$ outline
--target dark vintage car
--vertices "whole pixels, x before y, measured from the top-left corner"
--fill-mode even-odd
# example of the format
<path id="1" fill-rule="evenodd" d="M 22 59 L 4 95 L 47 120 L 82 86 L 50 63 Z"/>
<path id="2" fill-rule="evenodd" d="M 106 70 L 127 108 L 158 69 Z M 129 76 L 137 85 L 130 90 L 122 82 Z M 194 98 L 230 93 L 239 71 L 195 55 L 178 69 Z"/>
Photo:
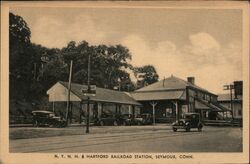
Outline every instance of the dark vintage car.
<path id="1" fill-rule="evenodd" d="M 134 118 L 132 114 L 123 114 L 122 117 L 123 125 L 148 125 L 152 124 L 152 119 L 151 114 L 150 114 L 144 113 L 146 114 L 137 114 Z"/>
<path id="2" fill-rule="evenodd" d="M 122 120 L 121 116 L 113 114 L 110 114 L 104 113 L 99 117 L 101 118 L 96 118 L 94 121 L 95 125 L 105 126 L 106 125 L 112 125 L 116 126 L 122 124 Z"/>
<path id="3" fill-rule="evenodd" d="M 184 118 L 177 121 L 172 124 L 172 128 L 175 133 L 177 130 L 178 129 L 185 129 L 186 131 L 190 131 L 191 128 L 196 128 L 199 130 L 197 131 L 202 131 L 203 124 L 202 123 L 200 119 L 200 117 L 199 113 L 186 113 L 185 115 L 184 113 Z"/>
<path id="4" fill-rule="evenodd" d="M 60 117 L 54 115 L 56 114 L 50 111 L 38 110 L 36 111 L 32 111 L 33 119 L 33 126 L 37 127 L 41 126 L 58 127 L 65 127 L 66 125 L 66 120 L 65 120 Z"/>
<path id="5" fill-rule="evenodd" d="M 132 114 L 125 114 L 121 115 L 121 116 L 120 120 L 122 125 L 131 125 L 135 124 L 134 121 Z"/>
<path id="6" fill-rule="evenodd" d="M 135 122 L 134 120 L 135 124 L 140 125 L 151 125 L 152 123 L 152 118 L 151 114 L 145 113 L 144 114 L 138 115 L 134 118 Z"/>

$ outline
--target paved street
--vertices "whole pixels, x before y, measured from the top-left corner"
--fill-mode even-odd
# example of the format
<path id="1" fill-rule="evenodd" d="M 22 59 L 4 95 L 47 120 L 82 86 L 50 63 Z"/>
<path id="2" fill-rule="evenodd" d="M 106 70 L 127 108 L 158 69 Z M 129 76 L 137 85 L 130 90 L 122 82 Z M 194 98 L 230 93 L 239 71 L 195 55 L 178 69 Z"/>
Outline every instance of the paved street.
<path id="1" fill-rule="evenodd" d="M 204 127 L 203 131 L 198 133 L 196 129 L 190 132 L 181 131 L 173 132 L 170 127 L 166 128 L 166 125 L 161 125 L 156 127 L 150 126 L 144 127 L 144 131 L 141 127 L 132 126 L 134 127 L 126 127 L 122 126 L 114 127 L 103 127 L 102 130 L 106 128 L 110 130 L 114 129 L 114 132 L 110 131 L 105 133 L 93 133 L 81 135 L 74 135 L 50 137 L 10 140 L 10 152 L 21 152 L 25 153 L 32 152 L 51 152 L 62 153 L 79 152 L 83 153 L 96 152 L 107 152 L 105 153 L 114 152 L 140 152 L 144 153 L 151 152 L 238 152 L 242 151 L 242 129 L 235 127 Z M 140 130 L 136 130 L 138 127 Z"/>

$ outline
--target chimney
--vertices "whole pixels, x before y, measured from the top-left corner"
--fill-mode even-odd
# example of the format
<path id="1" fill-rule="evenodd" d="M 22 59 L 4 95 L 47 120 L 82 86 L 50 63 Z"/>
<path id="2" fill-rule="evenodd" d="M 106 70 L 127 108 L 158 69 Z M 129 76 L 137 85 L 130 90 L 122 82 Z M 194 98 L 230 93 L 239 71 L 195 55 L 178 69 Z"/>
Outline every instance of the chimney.
<path id="1" fill-rule="evenodd" d="M 193 77 L 187 77 L 187 81 L 192 84 L 194 85 L 195 83 L 195 78 Z"/>

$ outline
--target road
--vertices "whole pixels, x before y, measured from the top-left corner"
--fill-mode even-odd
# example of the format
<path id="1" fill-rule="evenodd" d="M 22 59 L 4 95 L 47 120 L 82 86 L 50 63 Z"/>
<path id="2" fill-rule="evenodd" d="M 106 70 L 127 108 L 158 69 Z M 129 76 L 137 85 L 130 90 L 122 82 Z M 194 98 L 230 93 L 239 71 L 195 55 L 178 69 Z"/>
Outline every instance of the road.
<path id="1" fill-rule="evenodd" d="M 141 130 L 137 132 L 136 127 L 131 127 L 133 130 L 122 132 L 116 132 L 88 134 L 80 135 L 62 136 L 38 138 L 22 139 L 10 140 L 10 152 L 33 153 L 47 153 L 51 152 L 58 153 L 75 153 L 79 152 L 84 153 L 98 152 L 115 153 L 119 152 L 124 153 L 134 153 L 138 152 L 142 153 L 157 152 L 242 152 L 242 129 L 235 127 L 204 127 L 203 132 L 197 132 L 196 129 L 189 132 L 182 131 L 172 132 L 171 128 L 166 129 L 160 128 L 156 129 L 148 127 L 145 131 Z M 113 128 L 124 128 L 122 127 L 110 127 Z"/>

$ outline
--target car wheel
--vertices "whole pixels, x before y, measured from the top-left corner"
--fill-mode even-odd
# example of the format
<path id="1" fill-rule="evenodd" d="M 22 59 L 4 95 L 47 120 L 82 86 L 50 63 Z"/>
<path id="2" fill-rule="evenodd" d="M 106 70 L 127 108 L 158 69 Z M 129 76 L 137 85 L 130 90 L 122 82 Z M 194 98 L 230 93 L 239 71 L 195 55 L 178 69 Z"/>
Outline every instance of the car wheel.
<path id="1" fill-rule="evenodd" d="M 114 121 L 113 124 L 115 126 L 119 125 L 118 124 L 117 121 Z"/>
<path id="2" fill-rule="evenodd" d="M 124 122 L 123 120 L 122 125 L 125 126 L 127 125 L 125 120 Z"/>
<path id="3" fill-rule="evenodd" d="M 104 122 L 102 121 L 100 121 L 100 126 L 104 126 Z"/>
<path id="4" fill-rule="evenodd" d="M 39 127 L 39 125 L 38 121 L 35 121 L 34 125 L 35 127 Z"/>
<path id="5" fill-rule="evenodd" d="M 57 123 L 49 123 L 49 127 L 56 127 L 57 125 Z"/>
<path id="6" fill-rule="evenodd" d="M 173 132 L 176 132 L 177 130 L 177 128 L 173 128 Z"/>

